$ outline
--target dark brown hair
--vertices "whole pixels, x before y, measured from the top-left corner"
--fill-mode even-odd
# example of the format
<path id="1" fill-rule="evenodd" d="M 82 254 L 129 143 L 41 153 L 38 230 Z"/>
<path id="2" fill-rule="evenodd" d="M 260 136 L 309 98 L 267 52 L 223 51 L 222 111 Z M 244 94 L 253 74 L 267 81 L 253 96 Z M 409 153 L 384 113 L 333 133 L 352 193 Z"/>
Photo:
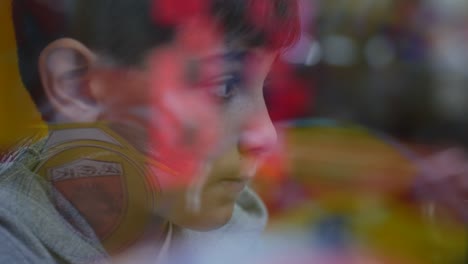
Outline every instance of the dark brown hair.
<path id="1" fill-rule="evenodd" d="M 13 16 L 17 41 L 20 70 L 23 82 L 31 94 L 33 99 L 39 107 L 45 119 L 48 119 L 51 110 L 48 106 L 40 83 L 37 66 L 37 61 L 40 53 L 50 42 L 62 37 L 70 37 L 78 40 L 94 51 L 110 58 L 116 63 L 125 66 L 131 66 L 140 64 L 146 55 L 151 49 L 171 40 L 173 36 L 177 26 L 157 22 L 154 18 L 154 5 L 163 0 L 52 0 L 48 1 L 26 0 L 12 0 L 13 8 Z M 240 41 L 248 47 L 262 47 L 277 49 L 291 45 L 297 38 L 299 34 L 299 19 L 297 13 L 297 4 L 295 0 L 207 0 L 209 15 L 218 21 L 224 30 L 227 41 L 232 40 Z M 254 14 L 258 10 L 263 10 L 262 14 Z"/>

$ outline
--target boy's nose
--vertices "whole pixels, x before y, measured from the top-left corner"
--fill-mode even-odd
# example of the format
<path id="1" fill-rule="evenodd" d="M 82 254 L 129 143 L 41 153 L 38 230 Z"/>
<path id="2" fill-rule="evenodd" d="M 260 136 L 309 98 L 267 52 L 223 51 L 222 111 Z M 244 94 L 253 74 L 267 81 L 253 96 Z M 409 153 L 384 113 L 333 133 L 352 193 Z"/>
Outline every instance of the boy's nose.
<path id="1" fill-rule="evenodd" d="M 264 102 L 253 111 L 246 119 L 245 124 L 241 133 L 238 147 L 241 154 L 254 158 L 258 158 L 272 150 L 277 140 L 277 135 L 276 130 L 271 120 Z"/>

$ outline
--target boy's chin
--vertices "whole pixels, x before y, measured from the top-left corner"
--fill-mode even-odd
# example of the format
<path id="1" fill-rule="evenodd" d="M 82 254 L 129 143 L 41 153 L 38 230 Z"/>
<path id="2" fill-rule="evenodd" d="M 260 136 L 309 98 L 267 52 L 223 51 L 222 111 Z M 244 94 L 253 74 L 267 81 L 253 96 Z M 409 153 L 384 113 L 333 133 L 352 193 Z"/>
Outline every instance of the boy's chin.
<path id="1" fill-rule="evenodd" d="M 225 225 L 229 222 L 233 215 L 234 207 L 234 202 L 232 205 L 228 205 L 218 208 L 205 210 L 201 209 L 200 213 L 189 211 L 185 212 L 185 216 L 178 217 L 178 219 L 173 219 L 172 222 L 177 225 L 181 227 L 193 230 L 200 231 L 208 231 L 217 229 Z"/>

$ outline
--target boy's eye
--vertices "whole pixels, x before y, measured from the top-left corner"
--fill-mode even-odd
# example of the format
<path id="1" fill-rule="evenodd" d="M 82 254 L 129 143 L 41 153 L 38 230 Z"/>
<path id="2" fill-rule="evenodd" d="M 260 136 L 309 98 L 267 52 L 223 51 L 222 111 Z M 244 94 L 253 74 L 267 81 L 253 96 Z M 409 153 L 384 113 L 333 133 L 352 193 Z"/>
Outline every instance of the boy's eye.
<path id="1" fill-rule="evenodd" d="M 228 100 L 232 97 L 237 93 L 240 86 L 240 81 L 238 77 L 234 75 L 229 75 L 221 77 L 220 77 L 205 83 L 204 85 L 208 92 L 215 96 L 224 100 Z"/>

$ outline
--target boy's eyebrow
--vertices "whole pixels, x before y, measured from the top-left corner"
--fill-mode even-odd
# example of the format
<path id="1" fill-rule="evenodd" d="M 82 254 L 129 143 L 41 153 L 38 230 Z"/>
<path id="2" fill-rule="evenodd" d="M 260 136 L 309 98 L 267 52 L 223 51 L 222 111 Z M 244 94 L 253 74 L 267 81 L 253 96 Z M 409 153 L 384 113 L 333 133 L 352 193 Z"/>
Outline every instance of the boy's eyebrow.
<path id="1" fill-rule="evenodd" d="M 243 64 L 245 60 L 249 53 L 248 51 L 243 50 L 239 51 L 229 51 L 222 53 L 222 52 L 215 54 L 209 55 L 202 58 L 197 63 L 208 65 L 212 63 L 215 65 L 222 62 L 222 67 L 220 68 L 216 66 L 218 68 L 214 72 L 212 71 L 209 76 L 205 76 L 205 78 L 212 78 L 221 75 L 236 73 L 240 72 L 244 66 Z"/>
<path id="2" fill-rule="evenodd" d="M 218 61 L 239 62 L 244 61 L 248 54 L 248 51 L 242 50 L 244 51 L 231 51 L 224 53 L 220 53 L 212 55 L 207 56 L 200 59 L 200 62 L 208 63 L 214 61 Z"/>

